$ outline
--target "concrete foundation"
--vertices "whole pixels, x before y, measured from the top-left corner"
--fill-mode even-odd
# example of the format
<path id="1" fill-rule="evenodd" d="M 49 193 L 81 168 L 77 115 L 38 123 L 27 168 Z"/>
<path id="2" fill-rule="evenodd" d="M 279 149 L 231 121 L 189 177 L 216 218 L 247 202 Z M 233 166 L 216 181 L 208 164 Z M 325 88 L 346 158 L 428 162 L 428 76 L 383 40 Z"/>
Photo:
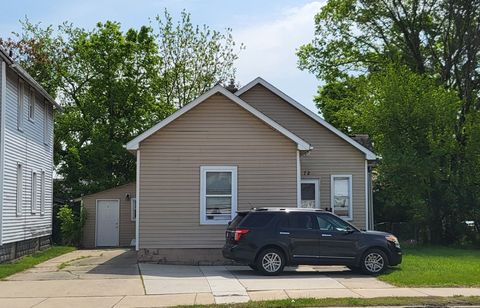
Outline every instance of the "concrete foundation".
<path id="1" fill-rule="evenodd" d="M 0 263 L 7 262 L 19 258 L 23 256 L 28 255 L 40 250 L 43 250 L 51 246 L 51 237 L 49 236 L 42 237 L 20 241 L 12 243 L 8 243 L 0 246 Z"/>
<path id="2" fill-rule="evenodd" d="M 139 262 L 149 262 L 162 264 L 183 265 L 231 265 L 236 263 L 231 260 L 226 259 L 222 256 L 221 248 L 204 249 L 181 249 L 177 248 L 167 249 L 139 249 L 137 256 Z"/>

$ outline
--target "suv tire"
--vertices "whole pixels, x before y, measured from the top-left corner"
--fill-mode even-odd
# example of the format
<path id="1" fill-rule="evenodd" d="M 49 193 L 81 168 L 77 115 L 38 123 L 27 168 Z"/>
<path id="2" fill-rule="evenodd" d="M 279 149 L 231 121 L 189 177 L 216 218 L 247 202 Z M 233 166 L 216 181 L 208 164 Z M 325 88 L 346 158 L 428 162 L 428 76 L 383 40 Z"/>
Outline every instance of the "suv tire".
<path id="1" fill-rule="evenodd" d="M 258 271 L 265 275 L 272 276 L 280 274 L 283 270 L 286 262 L 284 254 L 280 250 L 273 248 L 269 248 L 261 251 L 257 258 L 256 262 L 256 266 Z"/>
<path id="2" fill-rule="evenodd" d="M 388 265 L 388 259 L 386 254 L 382 250 L 378 249 L 370 249 L 365 252 L 361 260 L 361 268 L 363 273 L 371 275 L 378 275 L 382 273 L 387 269 Z"/>

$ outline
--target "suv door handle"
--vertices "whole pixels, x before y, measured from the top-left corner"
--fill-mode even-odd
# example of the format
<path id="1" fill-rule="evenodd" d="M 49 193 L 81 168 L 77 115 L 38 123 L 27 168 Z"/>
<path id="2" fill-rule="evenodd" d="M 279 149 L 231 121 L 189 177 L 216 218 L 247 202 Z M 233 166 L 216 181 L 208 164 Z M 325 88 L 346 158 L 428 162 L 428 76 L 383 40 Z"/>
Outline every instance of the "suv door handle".
<path id="1" fill-rule="evenodd" d="M 329 234 L 321 234 L 322 237 L 330 237 L 333 235 Z"/>
<path id="2" fill-rule="evenodd" d="M 280 231 L 279 234 L 282 235 L 290 235 L 290 232 L 284 232 Z"/>

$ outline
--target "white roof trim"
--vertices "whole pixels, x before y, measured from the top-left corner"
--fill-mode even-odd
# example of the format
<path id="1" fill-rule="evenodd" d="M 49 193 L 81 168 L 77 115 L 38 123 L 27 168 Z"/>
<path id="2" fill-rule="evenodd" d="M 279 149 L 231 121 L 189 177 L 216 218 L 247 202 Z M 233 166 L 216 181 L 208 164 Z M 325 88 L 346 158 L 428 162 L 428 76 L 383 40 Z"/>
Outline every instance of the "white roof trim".
<path id="1" fill-rule="evenodd" d="M 268 125 L 296 143 L 298 150 L 308 151 L 312 149 L 311 145 L 265 115 L 241 99 L 221 86 L 217 85 L 177 111 L 168 117 L 161 121 L 126 144 L 127 150 L 138 150 L 140 142 L 149 137 L 162 128 L 175 120 L 179 117 L 195 107 L 216 93 L 220 93 L 222 94 L 240 106 L 258 118 Z"/>
<path id="2" fill-rule="evenodd" d="M 280 90 L 260 77 L 258 77 L 237 91 L 235 95 L 239 96 L 258 84 L 260 84 L 296 108 L 301 111 L 314 120 L 319 123 L 350 144 L 365 154 L 367 160 L 376 160 L 377 156 L 371 151 L 354 140 L 327 122 L 322 118 Z"/>

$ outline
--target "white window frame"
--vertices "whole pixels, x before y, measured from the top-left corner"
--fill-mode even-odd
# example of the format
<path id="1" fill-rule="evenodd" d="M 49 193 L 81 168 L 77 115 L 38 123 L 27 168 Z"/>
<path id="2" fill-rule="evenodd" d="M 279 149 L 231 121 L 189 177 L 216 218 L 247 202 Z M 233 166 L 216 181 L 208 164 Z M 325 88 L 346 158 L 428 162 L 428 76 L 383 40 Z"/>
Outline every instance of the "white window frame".
<path id="1" fill-rule="evenodd" d="M 200 169 L 200 225 L 227 225 L 229 221 L 233 220 L 236 214 L 237 208 L 237 166 L 201 166 Z M 230 219 L 222 220 L 207 220 L 206 217 L 206 176 L 207 172 L 230 172 L 232 176 L 231 181 L 231 204 L 231 215 Z"/>
<path id="2" fill-rule="evenodd" d="M 37 200 L 38 186 L 37 188 L 38 182 L 38 173 L 34 171 L 32 171 L 31 186 L 31 213 L 34 214 L 37 212 Z"/>
<path id="3" fill-rule="evenodd" d="M 132 222 L 136 221 L 136 199 L 134 196 L 133 199 L 132 197 L 130 201 L 131 203 L 131 220 Z"/>
<path id="4" fill-rule="evenodd" d="M 337 175 L 331 175 L 331 208 L 333 213 L 335 214 L 335 198 L 334 200 L 335 194 L 335 179 L 338 178 L 348 178 L 349 180 L 349 206 L 348 213 L 349 211 L 349 216 L 338 216 L 346 220 L 352 220 L 353 218 L 353 203 L 352 176 L 351 174 L 345 175 L 339 174 L 335 174 Z"/>
<path id="5" fill-rule="evenodd" d="M 49 143 L 49 136 L 48 132 L 49 122 L 48 106 L 49 108 L 47 101 L 44 101 L 44 107 L 43 114 L 44 112 L 43 132 L 43 141 L 45 145 L 48 145 Z"/>
<path id="6" fill-rule="evenodd" d="M 36 97 L 35 92 L 33 88 L 30 88 L 30 92 L 28 110 L 28 118 L 30 122 L 34 122 L 35 116 L 35 107 Z"/>
<path id="7" fill-rule="evenodd" d="M 43 170 L 41 170 L 40 175 L 40 197 L 40 215 L 44 215 L 45 213 L 45 195 L 46 197 L 45 190 L 45 186 L 46 188 L 45 181 L 45 171 Z"/>
<path id="8" fill-rule="evenodd" d="M 18 82 L 18 86 L 17 111 L 17 128 L 18 130 L 23 132 L 24 128 L 24 111 L 25 91 L 25 84 L 23 80 L 19 78 Z"/>
<path id="9" fill-rule="evenodd" d="M 16 214 L 21 216 L 22 212 L 23 200 L 23 166 L 21 163 L 17 163 L 16 168 L 17 168 L 16 172 L 17 176 L 16 183 Z"/>
<path id="10" fill-rule="evenodd" d="M 320 209 L 320 198 L 319 179 L 301 179 L 301 184 L 312 184 L 312 182 L 315 186 L 315 209 Z M 301 197 L 301 192 L 300 195 L 300 203 L 298 206 L 300 209 L 302 200 Z"/>

